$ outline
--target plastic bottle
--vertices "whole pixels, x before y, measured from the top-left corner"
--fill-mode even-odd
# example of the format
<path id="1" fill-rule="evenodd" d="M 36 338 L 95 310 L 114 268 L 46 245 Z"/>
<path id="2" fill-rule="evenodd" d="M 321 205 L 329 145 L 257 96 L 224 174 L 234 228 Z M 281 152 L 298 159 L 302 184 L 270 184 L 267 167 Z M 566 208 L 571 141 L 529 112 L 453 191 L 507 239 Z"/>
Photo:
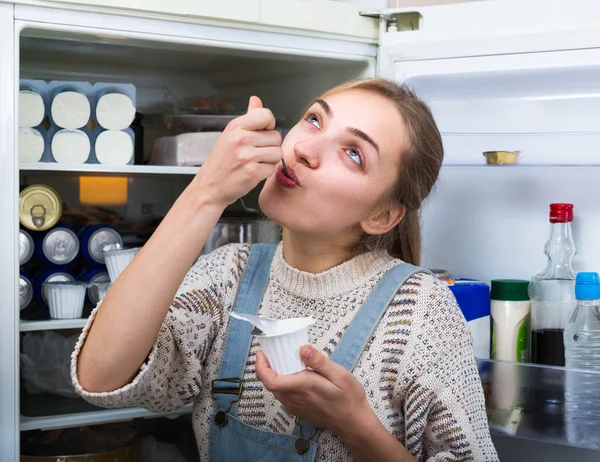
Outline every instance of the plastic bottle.
<path id="1" fill-rule="evenodd" d="M 571 223 L 573 219 L 573 204 L 550 204 L 550 234 L 544 248 L 548 261 L 547 265 L 544 271 L 533 277 L 529 289 L 529 293 L 531 300 L 531 359 L 532 363 L 560 366 L 565 366 L 563 332 L 575 308 L 576 304 L 574 289 L 576 273 L 573 268 L 572 263 L 576 250 L 571 231 Z"/>
<path id="2" fill-rule="evenodd" d="M 577 301 L 577 306 L 564 332 L 564 338 L 566 363 L 567 369 L 580 369 L 590 371 L 600 372 L 600 279 L 598 273 L 582 272 L 577 275 L 575 290 Z M 570 442 L 580 444 L 596 446 L 600 445 L 600 434 L 597 429 L 600 424 L 600 403 L 598 399 L 600 392 L 600 374 L 588 374 L 568 370 L 566 374 L 565 410 L 567 426 L 567 435 Z"/>
<path id="3" fill-rule="evenodd" d="M 529 281 L 523 280 L 491 280 L 491 314 L 493 322 L 492 335 L 492 359 L 515 362 L 525 362 L 529 361 L 528 346 L 530 304 L 528 290 Z"/>

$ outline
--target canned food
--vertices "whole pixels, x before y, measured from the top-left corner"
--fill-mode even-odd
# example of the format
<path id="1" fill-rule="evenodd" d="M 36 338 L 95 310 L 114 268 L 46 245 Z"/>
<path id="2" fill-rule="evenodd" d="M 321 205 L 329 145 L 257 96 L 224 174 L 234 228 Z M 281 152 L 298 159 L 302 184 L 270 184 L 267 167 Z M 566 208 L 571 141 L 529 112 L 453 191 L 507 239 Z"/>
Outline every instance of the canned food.
<path id="1" fill-rule="evenodd" d="M 30 260 L 33 255 L 35 246 L 33 239 L 29 233 L 24 230 L 19 230 L 19 257 L 20 265 L 24 265 Z"/>
<path id="2" fill-rule="evenodd" d="M 34 294 L 37 298 L 42 300 L 46 305 L 48 300 L 46 292 L 43 288 L 43 283 L 54 282 L 75 282 L 75 277 L 71 272 L 61 268 L 62 269 L 53 269 L 45 270 L 36 275 L 34 283 Z"/>
<path id="3" fill-rule="evenodd" d="M 93 264 L 104 264 L 105 260 L 103 252 L 104 248 L 112 244 L 117 244 L 119 249 L 123 247 L 123 240 L 119 232 L 113 228 L 107 225 L 88 225 L 81 230 L 80 234 L 82 254 L 87 261 Z"/>
<path id="4" fill-rule="evenodd" d="M 110 278 L 108 272 L 103 268 L 96 268 L 87 271 L 81 275 L 80 279 L 83 281 L 92 283 L 92 287 L 88 287 L 87 295 L 88 299 L 93 306 L 97 305 L 100 300 L 98 291 L 96 285 L 104 283 L 110 283 Z"/>
<path id="5" fill-rule="evenodd" d="M 19 300 L 20 310 L 24 310 L 31 302 L 33 298 L 33 286 L 30 279 L 25 274 L 21 273 L 19 280 Z"/>
<path id="6" fill-rule="evenodd" d="M 35 231 L 43 231 L 51 228 L 58 222 L 62 214 L 62 202 L 59 195 L 50 187 L 43 185 L 33 185 L 26 188 L 20 193 L 19 206 L 19 216 L 20 222 L 25 228 Z"/>
<path id="7" fill-rule="evenodd" d="M 80 245 L 76 234 L 68 228 L 64 227 L 56 227 L 46 233 L 43 238 L 41 246 L 42 259 L 46 264 L 63 265 L 68 264 L 75 260 L 79 252 Z"/>

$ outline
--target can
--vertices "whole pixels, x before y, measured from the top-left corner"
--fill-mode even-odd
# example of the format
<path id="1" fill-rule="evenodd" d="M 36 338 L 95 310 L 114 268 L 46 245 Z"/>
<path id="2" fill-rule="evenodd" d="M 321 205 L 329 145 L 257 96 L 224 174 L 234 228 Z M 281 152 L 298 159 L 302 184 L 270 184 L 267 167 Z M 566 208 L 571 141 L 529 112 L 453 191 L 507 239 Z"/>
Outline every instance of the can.
<path id="1" fill-rule="evenodd" d="M 33 255 L 35 247 L 33 239 L 27 231 L 20 229 L 19 232 L 19 259 L 20 265 L 23 265 L 30 261 L 30 260 Z"/>
<path id="2" fill-rule="evenodd" d="M 31 302 L 33 298 L 33 286 L 29 277 L 21 272 L 19 280 L 19 302 L 20 310 L 24 310 Z"/>
<path id="3" fill-rule="evenodd" d="M 43 262 L 47 264 L 56 265 L 65 265 L 73 262 L 79 253 L 80 245 L 77 235 L 70 229 L 63 226 L 53 228 L 40 238 L 41 244 L 39 247 L 41 251 L 40 255 Z"/>
<path id="4" fill-rule="evenodd" d="M 76 280 L 72 272 L 62 268 L 58 268 L 54 269 L 47 269 L 42 271 L 36 275 L 34 283 L 34 296 L 40 300 L 47 304 L 47 297 L 43 288 L 43 284 L 46 282 L 75 282 Z"/>
<path id="5" fill-rule="evenodd" d="M 112 244 L 117 244 L 119 248 L 123 248 L 123 240 L 119 232 L 112 227 L 104 224 L 86 225 L 79 233 L 81 244 L 81 248 L 82 254 L 85 260 L 92 264 L 104 264 L 105 262 L 103 250 L 105 246 Z"/>
<path id="6" fill-rule="evenodd" d="M 62 202 L 58 193 L 48 186 L 44 185 L 31 185 L 23 190 L 20 194 L 19 199 L 19 219 L 21 224 L 26 228 L 33 231 L 43 231 L 51 228 L 60 220 L 62 213 Z"/>
<path id="7" fill-rule="evenodd" d="M 95 283 L 100 283 L 111 282 L 108 272 L 105 268 L 95 268 L 89 270 L 85 272 L 80 276 L 80 280 L 94 284 Z M 87 296 L 90 303 L 95 306 L 98 304 L 99 300 L 98 296 L 98 292 L 94 286 L 87 288 Z"/>

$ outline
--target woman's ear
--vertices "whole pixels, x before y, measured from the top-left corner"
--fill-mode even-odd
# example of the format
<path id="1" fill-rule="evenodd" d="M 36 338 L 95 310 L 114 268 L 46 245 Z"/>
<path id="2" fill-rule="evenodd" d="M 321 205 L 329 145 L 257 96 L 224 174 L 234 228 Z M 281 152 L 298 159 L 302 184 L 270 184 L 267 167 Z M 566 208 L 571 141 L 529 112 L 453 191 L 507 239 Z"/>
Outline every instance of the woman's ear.
<path id="1" fill-rule="evenodd" d="M 403 206 L 395 206 L 382 209 L 372 214 L 364 220 L 360 222 L 361 227 L 364 232 L 371 235 L 377 235 L 384 234 L 399 224 L 406 212 L 406 208 Z"/>

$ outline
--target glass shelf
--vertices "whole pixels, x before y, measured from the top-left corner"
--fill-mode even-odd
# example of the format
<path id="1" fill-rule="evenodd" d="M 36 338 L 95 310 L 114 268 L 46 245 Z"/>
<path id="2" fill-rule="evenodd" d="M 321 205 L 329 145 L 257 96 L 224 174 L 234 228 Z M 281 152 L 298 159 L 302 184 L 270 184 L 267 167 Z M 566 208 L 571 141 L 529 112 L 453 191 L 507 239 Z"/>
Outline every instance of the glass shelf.
<path id="1" fill-rule="evenodd" d="M 524 363 L 512 363 L 478 359 L 478 365 L 480 374 L 486 395 L 486 404 L 490 429 L 494 433 L 525 439 L 582 448 L 600 450 L 600 393 L 581 405 L 585 408 L 586 416 L 576 419 L 571 416 L 565 404 L 565 394 L 569 391 L 566 384 L 596 383 L 600 390 L 600 373 Z"/>

